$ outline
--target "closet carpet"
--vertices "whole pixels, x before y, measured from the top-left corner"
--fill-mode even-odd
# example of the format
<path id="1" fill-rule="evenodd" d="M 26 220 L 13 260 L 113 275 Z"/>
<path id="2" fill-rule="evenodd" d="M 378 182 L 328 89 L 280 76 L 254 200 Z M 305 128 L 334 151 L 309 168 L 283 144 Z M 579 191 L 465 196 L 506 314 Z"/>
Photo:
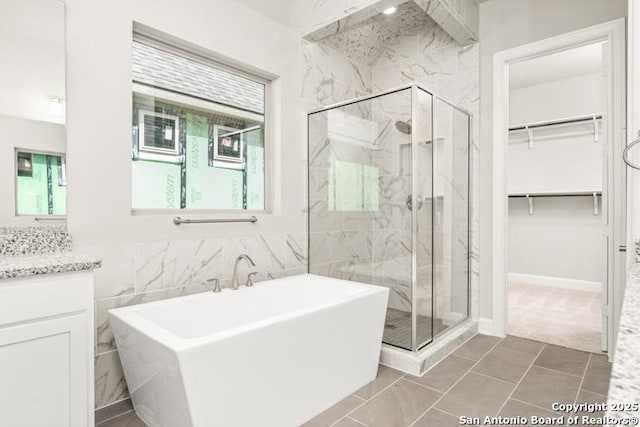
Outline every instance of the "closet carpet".
<path id="1" fill-rule="evenodd" d="M 508 295 L 509 299 L 508 326 L 508 334 L 524 338 L 595 353 L 601 353 L 601 302 L 600 293 L 519 283 L 509 283 Z"/>

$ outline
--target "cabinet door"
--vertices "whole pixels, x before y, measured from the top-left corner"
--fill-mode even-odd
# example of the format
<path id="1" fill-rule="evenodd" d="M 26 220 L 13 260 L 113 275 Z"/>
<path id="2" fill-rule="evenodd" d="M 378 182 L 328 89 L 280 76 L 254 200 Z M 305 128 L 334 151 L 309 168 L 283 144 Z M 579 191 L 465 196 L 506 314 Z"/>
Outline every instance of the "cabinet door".
<path id="1" fill-rule="evenodd" d="M 87 318 L 85 313 L 0 328 L 0 409 L 0 425 L 16 427 L 80 427 L 86 425 L 88 403 L 86 394 L 87 370 Z"/>

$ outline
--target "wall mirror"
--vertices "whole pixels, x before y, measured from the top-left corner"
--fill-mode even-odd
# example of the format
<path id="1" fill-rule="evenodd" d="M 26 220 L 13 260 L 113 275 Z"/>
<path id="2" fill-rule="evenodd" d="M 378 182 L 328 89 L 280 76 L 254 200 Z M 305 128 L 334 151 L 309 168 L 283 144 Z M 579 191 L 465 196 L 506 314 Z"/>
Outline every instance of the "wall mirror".
<path id="1" fill-rule="evenodd" d="M 59 0 L 1 0 L 0 5 L 0 55 L 3 64 L 0 70 L 0 136 L 0 196 L 4 202 L 0 206 L 0 226 L 29 225 L 64 225 L 66 210 L 65 69 L 65 4 Z"/>

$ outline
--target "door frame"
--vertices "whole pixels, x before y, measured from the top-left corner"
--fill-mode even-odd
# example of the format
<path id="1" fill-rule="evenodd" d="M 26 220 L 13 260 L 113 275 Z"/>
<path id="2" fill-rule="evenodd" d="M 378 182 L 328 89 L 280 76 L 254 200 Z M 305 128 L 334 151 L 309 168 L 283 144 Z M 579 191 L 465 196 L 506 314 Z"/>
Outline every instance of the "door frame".
<path id="1" fill-rule="evenodd" d="M 603 298 L 603 315 L 607 317 L 608 356 L 612 359 L 625 281 L 624 254 L 618 252 L 618 245 L 626 244 L 625 219 L 626 208 L 625 169 L 621 159 L 621 154 L 626 144 L 625 129 L 626 118 L 625 113 L 626 102 L 625 87 L 625 18 L 615 20 L 549 38 L 495 53 L 493 60 L 493 146 L 492 201 L 493 214 L 492 221 L 492 321 L 489 329 L 493 335 L 504 336 L 507 330 L 508 301 L 507 296 L 508 203 L 506 155 L 507 151 L 509 118 L 509 66 L 515 63 L 576 47 L 602 41 L 609 42 L 604 66 L 606 78 L 607 92 L 605 113 L 610 119 L 605 129 L 606 133 L 607 149 L 603 154 L 607 160 L 607 187 L 602 189 L 607 193 L 606 209 L 601 209 L 610 213 L 604 233 L 607 247 L 607 273 L 605 279 L 607 286 L 606 298 Z"/>

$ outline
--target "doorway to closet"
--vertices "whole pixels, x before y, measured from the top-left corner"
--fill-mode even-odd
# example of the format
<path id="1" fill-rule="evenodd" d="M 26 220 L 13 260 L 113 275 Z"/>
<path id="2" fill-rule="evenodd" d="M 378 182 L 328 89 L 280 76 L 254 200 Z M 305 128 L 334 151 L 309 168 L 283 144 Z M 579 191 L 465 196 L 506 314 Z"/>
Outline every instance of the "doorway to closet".
<path id="1" fill-rule="evenodd" d="M 524 315 L 524 309 L 516 313 L 509 306 L 509 284 L 527 277 L 529 286 L 544 286 L 561 289 L 558 294 L 546 294 L 542 311 L 528 319 L 529 329 L 524 329 L 532 338 L 596 352 L 607 351 L 609 359 L 613 357 L 625 283 L 626 205 L 626 169 L 621 159 L 625 144 L 625 23 L 622 18 L 494 53 L 493 62 L 493 126 L 491 234 L 492 319 L 480 319 L 480 329 L 490 334 L 503 336 L 512 330 L 510 317 Z M 591 45 L 600 46 L 601 57 L 600 74 L 602 81 L 600 110 L 591 101 L 598 98 L 597 92 L 585 93 L 588 85 L 566 85 L 550 88 L 544 97 L 542 85 L 571 80 L 581 75 L 584 80 L 595 79 L 599 72 L 559 74 L 554 78 L 544 77 L 574 67 L 577 56 L 565 68 L 559 55 L 584 47 L 586 52 Z M 571 297 L 561 298 L 573 289 L 598 294 L 596 283 L 600 283 L 599 310 L 595 306 L 589 320 L 594 326 L 597 312 L 600 319 L 600 345 L 592 338 L 590 347 L 583 347 L 587 339 L 571 335 L 573 321 L 581 313 L 561 301 L 574 301 Z M 514 89 L 534 88 L 524 95 L 524 109 L 538 110 L 538 117 L 516 116 L 509 104 L 518 98 L 511 93 L 510 81 L 517 79 L 518 65 L 538 59 L 543 62 L 532 75 L 540 80 Z M 518 233 L 509 229 L 513 225 L 539 240 L 519 242 L 522 253 L 514 254 L 513 240 Z M 554 306 L 560 312 L 552 327 L 538 328 L 534 325 L 554 316 L 549 311 Z M 520 258 L 531 269 L 516 271 L 520 254 L 528 254 Z M 595 238 L 596 221 L 600 222 L 600 240 Z M 544 147 L 555 150 L 541 160 Z M 520 209 L 520 216 L 511 213 L 510 205 Z M 596 151 L 600 154 L 599 174 L 595 158 Z M 575 101 L 569 113 L 561 109 Z M 565 222 L 559 222 L 557 215 L 563 211 Z M 563 150 L 562 144 L 578 149 Z M 539 226 L 547 226 L 546 230 L 533 231 Z M 529 161 L 516 160 L 526 154 Z M 530 222 L 510 224 L 517 219 Z M 532 293 L 519 300 L 533 299 Z M 524 124 L 524 129 L 508 131 Z M 565 140 L 575 140 L 573 147 Z M 543 103 L 534 108 L 537 99 Z M 563 312 L 566 323 L 560 322 Z M 597 252 L 603 255 L 595 261 Z M 554 328 L 558 335 L 549 333 Z M 516 143 L 517 137 L 525 142 Z M 595 83 L 591 89 L 599 90 Z M 573 229 L 580 224 L 582 230 Z M 517 143 L 519 149 L 511 150 Z"/>
<path id="2" fill-rule="evenodd" d="M 605 149 L 607 145 L 605 129 L 608 125 L 605 112 L 607 99 L 603 55 L 606 42 L 597 42 L 511 64 L 509 71 L 509 119 L 508 146 L 506 154 L 508 205 L 507 238 L 507 334 L 596 353 L 606 350 L 606 320 L 603 316 L 606 294 L 607 250 L 605 237 L 607 186 Z"/>

